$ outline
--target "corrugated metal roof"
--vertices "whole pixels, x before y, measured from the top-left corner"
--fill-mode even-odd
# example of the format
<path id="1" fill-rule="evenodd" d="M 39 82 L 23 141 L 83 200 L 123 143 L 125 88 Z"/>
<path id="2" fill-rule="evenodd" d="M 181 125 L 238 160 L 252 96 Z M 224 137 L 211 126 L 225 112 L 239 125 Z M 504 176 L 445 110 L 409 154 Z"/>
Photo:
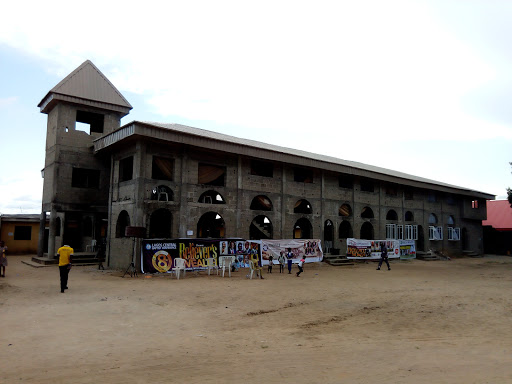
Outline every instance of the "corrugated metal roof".
<path id="1" fill-rule="evenodd" d="M 483 220 L 482 223 L 483 226 L 491 226 L 495 229 L 499 231 L 512 231 L 512 209 L 509 204 L 508 200 L 497 200 L 495 201 L 487 201 L 487 220 Z"/>
<path id="2" fill-rule="evenodd" d="M 372 174 L 379 174 L 386 177 L 397 178 L 403 181 L 410 181 L 439 187 L 443 187 L 470 195 L 474 194 L 487 199 L 494 199 L 494 195 L 421 177 L 366 164 L 299 150 L 232 136 L 203 129 L 177 124 L 166 124 L 162 123 L 134 121 L 95 141 L 95 150 L 98 151 L 131 135 L 138 134 L 149 137 L 151 133 L 143 130 L 144 126 L 151 129 L 157 128 L 162 130 L 162 134 L 151 136 L 158 139 L 165 140 L 165 132 L 173 134 L 169 141 L 176 141 L 176 133 L 214 141 L 221 143 L 229 143 L 234 145 L 232 153 L 251 155 L 247 149 L 254 148 L 266 152 L 265 158 L 279 161 L 294 163 L 292 157 L 306 159 L 300 164 L 307 164 L 308 160 L 312 162 L 311 166 L 332 170 L 332 165 L 344 168 L 344 173 L 353 168 L 355 174 L 361 174 L 365 171 Z M 280 159 L 271 154 L 279 154 Z M 123 131 L 122 135 L 118 134 L 119 131 Z M 215 147 L 203 145 L 207 148 Z M 139 127 L 138 131 L 135 127 Z"/>
<path id="3" fill-rule="evenodd" d="M 76 98 L 114 105 L 129 109 L 132 109 L 132 106 L 116 88 L 91 61 L 87 60 L 67 76 L 54 87 L 49 92 L 41 101 L 38 106 L 47 105 L 48 101 L 52 94 L 55 94 L 74 97 Z"/>

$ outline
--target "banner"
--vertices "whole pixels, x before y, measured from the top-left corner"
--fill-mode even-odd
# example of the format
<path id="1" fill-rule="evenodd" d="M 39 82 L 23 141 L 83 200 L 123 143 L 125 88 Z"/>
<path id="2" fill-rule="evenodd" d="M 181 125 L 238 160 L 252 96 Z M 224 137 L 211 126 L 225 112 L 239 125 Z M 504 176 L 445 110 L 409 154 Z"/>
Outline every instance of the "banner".
<path id="1" fill-rule="evenodd" d="M 381 259 L 381 243 L 386 243 L 388 258 L 400 258 L 400 244 L 399 240 L 368 240 L 349 238 L 347 240 L 347 259 Z"/>
<path id="2" fill-rule="evenodd" d="M 251 259 L 251 255 L 253 259 L 257 258 L 261 262 L 261 241 L 253 240 L 245 240 L 236 239 L 231 240 L 220 240 L 220 256 L 236 256 L 236 260 L 238 261 L 238 267 L 245 268 L 249 268 L 249 260 Z"/>
<path id="3" fill-rule="evenodd" d="M 218 266 L 218 256 L 236 255 L 240 267 L 249 267 L 248 260 L 252 257 L 261 260 L 261 245 L 259 241 L 249 241 L 238 239 L 144 239 L 141 243 L 141 269 L 142 273 L 170 273 L 174 271 L 174 258 L 181 258 L 185 259 L 185 265 L 187 270 L 199 270 L 206 269 L 207 258 L 213 258 Z"/>
<path id="4" fill-rule="evenodd" d="M 400 240 L 400 259 L 411 259 L 416 258 L 415 240 Z"/>
<path id="5" fill-rule="evenodd" d="M 268 259 L 271 254 L 273 257 L 273 264 L 278 264 L 278 258 L 281 253 L 286 257 L 289 247 L 293 254 L 292 263 L 298 263 L 303 256 L 306 263 L 311 262 L 318 262 L 323 260 L 323 253 L 321 247 L 321 243 L 319 239 L 282 239 L 280 240 L 261 240 L 262 251 L 261 254 L 262 265 L 268 265 L 269 263 Z"/>

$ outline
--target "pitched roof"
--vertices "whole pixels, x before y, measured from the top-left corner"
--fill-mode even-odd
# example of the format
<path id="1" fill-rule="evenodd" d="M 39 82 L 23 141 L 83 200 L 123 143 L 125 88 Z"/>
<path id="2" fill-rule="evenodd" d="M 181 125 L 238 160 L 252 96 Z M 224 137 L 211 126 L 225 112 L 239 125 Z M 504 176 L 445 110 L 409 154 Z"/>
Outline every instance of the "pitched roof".
<path id="1" fill-rule="evenodd" d="M 133 108 L 130 104 L 116 88 L 90 60 L 87 60 L 51 89 L 38 105 L 43 113 L 47 113 L 53 108 L 54 102 L 58 99 L 71 102 L 91 105 L 108 109 L 110 107 L 127 113 Z"/>
<path id="2" fill-rule="evenodd" d="M 495 229 L 499 231 L 512 231 L 512 209 L 509 204 L 508 200 L 495 200 L 493 201 L 487 201 L 487 220 L 483 220 L 482 223 L 483 226 L 491 226 Z"/>

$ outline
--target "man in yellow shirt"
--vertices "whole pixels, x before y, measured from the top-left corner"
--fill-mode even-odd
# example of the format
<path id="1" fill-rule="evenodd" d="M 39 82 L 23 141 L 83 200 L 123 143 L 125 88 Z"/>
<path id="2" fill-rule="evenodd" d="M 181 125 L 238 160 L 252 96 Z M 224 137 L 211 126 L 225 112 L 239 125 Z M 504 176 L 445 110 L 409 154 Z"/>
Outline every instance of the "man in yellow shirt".
<path id="1" fill-rule="evenodd" d="M 59 256 L 59 265 L 60 277 L 61 293 L 64 293 L 64 290 L 67 289 L 68 275 L 71 268 L 72 257 L 74 252 L 73 248 L 68 245 L 63 245 L 65 246 L 59 248 L 57 252 Z"/>

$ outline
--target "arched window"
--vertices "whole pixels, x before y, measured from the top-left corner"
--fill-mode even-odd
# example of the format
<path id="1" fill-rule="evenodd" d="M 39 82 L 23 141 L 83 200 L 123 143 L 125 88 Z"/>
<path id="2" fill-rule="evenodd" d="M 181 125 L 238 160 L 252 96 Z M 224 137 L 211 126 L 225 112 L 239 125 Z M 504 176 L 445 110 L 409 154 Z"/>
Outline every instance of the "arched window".
<path id="1" fill-rule="evenodd" d="M 398 216 L 395 210 L 389 210 L 386 216 L 386 220 L 395 221 L 397 221 L 398 220 Z"/>
<path id="2" fill-rule="evenodd" d="M 251 203 L 250 208 L 251 210 L 272 211 L 273 209 L 272 203 L 270 199 L 266 196 L 262 195 L 257 195 L 259 196 L 254 197 Z"/>
<path id="3" fill-rule="evenodd" d="M 346 204 L 344 204 L 340 206 L 339 211 L 339 216 L 346 217 L 348 217 L 352 215 L 352 211 L 350 205 Z"/>
<path id="4" fill-rule="evenodd" d="M 372 209 L 369 207 L 364 207 L 362 211 L 361 212 L 361 218 L 364 218 L 369 219 L 374 218 L 374 214 Z"/>
<path id="5" fill-rule="evenodd" d="M 165 209 L 158 209 L 152 213 L 150 218 L 149 233 L 150 238 L 172 238 L 172 214 L 169 210 Z"/>
<path id="6" fill-rule="evenodd" d="M 453 226 L 455 225 L 455 221 L 453 216 L 451 214 L 449 217 L 448 215 L 447 221 L 447 225 L 449 226 Z"/>
<path id="7" fill-rule="evenodd" d="M 198 222 L 197 227 L 197 236 L 200 238 L 225 238 L 225 223 L 223 218 L 218 213 L 210 211 L 201 216 Z"/>
<path id="8" fill-rule="evenodd" d="M 130 225 L 130 218 L 128 212 L 124 210 L 122 211 L 121 211 L 118 217 L 116 225 L 116 238 L 121 238 L 125 237 L 125 231 L 126 227 Z"/>
<path id="9" fill-rule="evenodd" d="M 250 240 L 273 239 L 273 228 L 272 224 L 270 220 L 267 216 L 263 215 L 259 215 L 254 218 L 251 223 L 250 228 Z"/>
<path id="10" fill-rule="evenodd" d="M 311 239 L 313 236 L 312 226 L 309 220 L 305 218 L 300 218 L 295 224 L 293 230 L 293 238 L 296 239 Z"/>
<path id="11" fill-rule="evenodd" d="M 414 217 L 412 212 L 410 211 L 406 211 L 405 216 L 405 221 L 414 221 Z"/>
<path id="12" fill-rule="evenodd" d="M 174 201 L 174 198 L 172 189 L 167 186 L 163 185 L 160 185 L 153 188 L 151 196 L 151 200 L 164 201 Z"/>
<path id="13" fill-rule="evenodd" d="M 339 238 L 341 239 L 352 238 L 353 236 L 353 231 L 350 222 L 343 220 L 340 225 L 339 228 Z"/>
<path id="14" fill-rule="evenodd" d="M 222 196 L 221 194 L 216 191 L 212 190 L 210 190 L 205 192 L 200 196 L 199 201 L 200 203 L 211 204 L 226 204 L 226 202 Z"/>
<path id="15" fill-rule="evenodd" d="M 310 214 L 312 213 L 312 209 L 311 205 L 307 200 L 303 199 L 297 201 L 294 207 L 294 213 Z"/>
<path id="16" fill-rule="evenodd" d="M 437 216 L 434 214 L 432 212 L 429 216 L 429 224 L 432 225 L 436 225 L 438 222 Z"/>
<path id="17" fill-rule="evenodd" d="M 374 238 L 374 230 L 372 224 L 369 222 L 364 222 L 361 228 L 360 235 L 360 239 L 373 240 Z"/>

